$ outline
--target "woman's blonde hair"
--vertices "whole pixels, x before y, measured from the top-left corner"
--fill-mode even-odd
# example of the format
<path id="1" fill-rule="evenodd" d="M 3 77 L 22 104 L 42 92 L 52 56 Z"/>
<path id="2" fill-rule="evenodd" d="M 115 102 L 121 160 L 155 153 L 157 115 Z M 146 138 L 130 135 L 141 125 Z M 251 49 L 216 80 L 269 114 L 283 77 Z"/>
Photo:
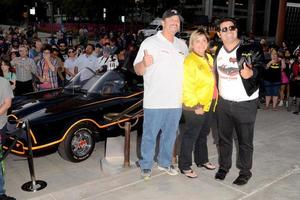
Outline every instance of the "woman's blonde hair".
<path id="1" fill-rule="evenodd" d="M 206 30 L 202 27 L 198 28 L 197 30 L 193 31 L 190 37 L 189 42 L 189 51 L 192 51 L 192 46 L 193 42 L 197 39 L 198 36 L 203 35 L 206 37 L 208 44 L 210 40 L 210 39 L 208 34 Z"/>
<path id="2" fill-rule="evenodd" d="M 272 48 L 271 51 L 271 55 L 277 55 L 278 57 L 278 51 L 275 50 L 277 49 Z"/>

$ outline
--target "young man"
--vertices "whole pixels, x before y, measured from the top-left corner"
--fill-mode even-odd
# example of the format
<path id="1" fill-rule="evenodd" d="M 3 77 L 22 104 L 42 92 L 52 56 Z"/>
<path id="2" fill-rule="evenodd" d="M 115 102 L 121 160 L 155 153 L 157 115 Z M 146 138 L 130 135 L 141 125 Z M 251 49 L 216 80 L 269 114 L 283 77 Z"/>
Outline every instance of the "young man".
<path id="1" fill-rule="evenodd" d="M 1 151 L 2 149 L 2 139 L 1 137 L 2 133 L 2 129 L 6 123 L 7 121 L 7 111 L 10 107 L 11 105 L 11 101 L 13 97 L 13 93 L 10 85 L 8 81 L 2 77 L 0 77 L 0 141 Z M 4 180 L 3 167 L 1 162 L 0 164 L 0 200 L 15 200 L 15 198 L 7 196 L 5 193 L 4 184 Z M 1 152 L 0 152 L 1 154 L 3 153 Z"/>
<path id="2" fill-rule="evenodd" d="M 219 169 L 215 176 L 215 179 L 224 180 L 232 164 L 231 158 L 232 154 L 233 128 L 236 131 L 238 143 L 238 159 L 237 167 L 240 171 L 239 175 L 233 183 L 239 185 L 245 185 L 252 176 L 251 172 L 253 155 L 253 145 L 254 127 L 257 111 L 258 95 L 258 91 L 260 80 L 260 75 L 263 68 L 264 59 L 262 50 L 259 47 L 252 44 L 246 45 L 241 43 L 238 37 L 238 31 L 235 20 L 228 18 L 223 18 L 218 25 L 218 34 L 224 44 L 216 52 L 215 62 L 218 76 L 219 100 L 217 112 L 219 131 Z"/>
<path id="3" fill-rule="evenodd" d="M 161 131 L 158 159 L 158 169 L 166 171 L 170 175 L 177 175 L 178 173 L 171 164 L 172 156 L 172 152 L 178 126 L 182 111 L 182 91 L 183 69 L 183 61 L 188 52 L 186 44 L 181 40 L 174 36 L 180 29 L 180 23 L 182 18 L 176 10 L 167 10 L 162 17 L 162 22 L 163 30 L 145 40 L 141 45 L 134 63 L 135 72 L 139 75 L 143 75 L 144 81 L 144 100 L 143 104 L 144 110 L 144 116 L 143 133 L 141 147 L 141 152 L 142 158 L 139 162 L 141 170 L 141 176 L 145 179 L 150 179 L 157 135 Z"/>

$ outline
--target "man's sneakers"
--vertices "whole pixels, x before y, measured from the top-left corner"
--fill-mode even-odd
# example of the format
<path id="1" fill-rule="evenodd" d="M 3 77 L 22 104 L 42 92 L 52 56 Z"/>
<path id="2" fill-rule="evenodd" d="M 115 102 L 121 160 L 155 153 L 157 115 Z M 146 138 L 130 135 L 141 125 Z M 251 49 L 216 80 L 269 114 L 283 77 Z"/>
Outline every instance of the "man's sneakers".
<path id="1" fill-rule="evenodd" d="M 141 173 L 141 178 L 145 180 L 149 180 L 151 177 L 152 170 L 150 169 L 142 169 L 140 167 L 139 161 L 136 161 L 135 163 L 137 167 L 141 169 Z"/>
<path id="2" fill-rule="evenodd" d="M 141 177 L 145 180 L 149 180 L 151 178 L 151 174 L 152 170 L 150 169 L 141 169 Z"/>
<path id="3" fill-rule="evenodd" d="M 178 172 L 173 165 L 168 166 L 170 167 L 164 167 L 158 166 L 158 168 L 159 170 L 167 172 L 167 174 L 168 174 L 172 176 L 178 175 L 179 173 Z"/>
<path id="4" fill-rule="evenodd" d="M 237 180 L 234 180 L 233 184 L 239 185 L 243 185 L 247 184 L 247 183 L 250 179 L 252 176 L 252 174 L 247 175 L 241 174 L 235 179 Z"/>
<path id="5" fill-rule="evenodd" d="M 16 200 L 16 198 L 5 195 L 7 194 L 3 194 L 1 195 L 0 196 L 0 200 Z"/>

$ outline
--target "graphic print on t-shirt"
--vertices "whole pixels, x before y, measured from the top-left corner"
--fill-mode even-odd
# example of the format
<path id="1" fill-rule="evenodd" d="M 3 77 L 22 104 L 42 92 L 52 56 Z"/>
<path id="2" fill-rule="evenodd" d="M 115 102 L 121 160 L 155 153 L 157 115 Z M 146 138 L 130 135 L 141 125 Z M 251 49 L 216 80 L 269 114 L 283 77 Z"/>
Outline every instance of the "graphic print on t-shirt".
<path id="1" fill-rule="evenodd" d="M 234 51 L 230 53 L 225 53 L 225 50 L 222 48 L 219 55 L 222 54 L 221 56 L 218 56 L 217 61 L 217 65 L 219 73 L 220 78 L 227 79 L 237 79 L 239 72 L 235 51 Z"/>

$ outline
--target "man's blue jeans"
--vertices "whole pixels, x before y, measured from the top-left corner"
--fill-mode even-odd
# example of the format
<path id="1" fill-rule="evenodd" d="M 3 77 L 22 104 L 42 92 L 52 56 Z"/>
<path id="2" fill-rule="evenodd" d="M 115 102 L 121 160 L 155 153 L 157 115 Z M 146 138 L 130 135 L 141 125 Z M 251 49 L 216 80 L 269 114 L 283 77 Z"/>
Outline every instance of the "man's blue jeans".
<path id="1" fill-rule="evenodd" d="M 161 130 L 158 159 L 158 165 L 162 167 L 170 167 L 172 160 L 172 153 L 180 118 L 182 113 L 182 108 L 175 108 L 173 109 L 144 109 L 144 113 L 143 132 L 141 146 L 141 154 L 142 158 L 139 162 L 141 169 L 151 169 L 153 164 L 153 160 L 155 152 L 156 139 L 159 132 Z"/>

